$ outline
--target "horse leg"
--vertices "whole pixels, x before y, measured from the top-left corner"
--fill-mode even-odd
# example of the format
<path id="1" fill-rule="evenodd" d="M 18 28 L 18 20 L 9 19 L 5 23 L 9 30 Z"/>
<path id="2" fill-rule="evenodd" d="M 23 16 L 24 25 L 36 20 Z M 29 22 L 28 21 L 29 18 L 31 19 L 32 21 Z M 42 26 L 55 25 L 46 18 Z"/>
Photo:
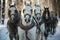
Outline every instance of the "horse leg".
<path id="1" fill-rule="evenodd" d="M 14 38 L 16 39 L 14 40 L 19 40 L 19 36 L 18 33 L 17 33 Z"/>
<path id="2" fill-rule="evenodd" d="M 51 26 L 51 33 L 52 35 L 53 27 L 53 26 Z"/>
<path id="3" fill-rule="evenodd" d="M 45 40 L 47 40 L 47 35 L 48 34 L 44 33 Z"/>
<path id="4" fill-rule="evenodd" d="M 28 37 L 28 31 L 25 31 L 26 35 L 26 40 L 30 40 Z"/>
<path id="5" fill-rule="evenodd" d="M 38 29 L 36 29 L 36 40 L 38 40 Z"/>
<path id="6" fill-rule="evenodd" d="M 44 33 L 45 40 L 47 40 L 48 34 L 46 29 Z"/>
<path id="7" fill-rule="evenodd" d="M 45 40 L 47 40 L 47 37 L 45 37 Z"/>
<path id="8" fill-rule="evenodd" d="M 10 33 L 9 36 L 10 40 L 13 40 L 13 37 Z"/>
<path id="9" fill-rule="evenodd" d="M 54 25 L 53 32 L 53 36 L 56 31 L 56 29 Z"/>
<path id="10" fill-rule="evenodd" d="M 41 30 L 37 29 L 38 31 L 36 33 L 36 40 L 39 40 L 40 36 L 40 31 Z"/>
<path id="11" fill-rule="evenodd" d="M 52 28 L 50 24 L 50 34 L 52 34 Z"/>
<path id="12" fill-rule="evenodd" d="M 43 32 L 41 30 L 40 34 L 41 32 L 41 40 L 43 40 Z"/>

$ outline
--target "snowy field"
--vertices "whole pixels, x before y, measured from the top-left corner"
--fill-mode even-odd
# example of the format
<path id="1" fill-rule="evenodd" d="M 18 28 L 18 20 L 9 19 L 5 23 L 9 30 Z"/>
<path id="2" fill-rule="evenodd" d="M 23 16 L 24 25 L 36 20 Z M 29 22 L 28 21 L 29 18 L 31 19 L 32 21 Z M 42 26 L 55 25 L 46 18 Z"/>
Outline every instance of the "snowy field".
<path id="1" fill-rule="evenodd" d="M 0 23 L 0 40 L 9 40 L 9 34 L 7 28 L 7 22 L 6 19 L 4 25 L 1 25 Z M 60 40 L 60 20 L 59 18 L 58 25 L 57 26 L 55 36 L 54 34 L 51 38 L 49 35 L 48 40 Z M 27 36 L 31 39 L 29 40 L 35 40 L 36 36 L 35 33 L 36 35 L 36 27 L 32 28 L 30 31 L 29 29 L 28 35 L 30 36 Z M 19 39 L 21 40 L 25 40 L 25 34 L 24 30 L 23 30 L 20 28 L 18 28 L 19 35 Z"/>

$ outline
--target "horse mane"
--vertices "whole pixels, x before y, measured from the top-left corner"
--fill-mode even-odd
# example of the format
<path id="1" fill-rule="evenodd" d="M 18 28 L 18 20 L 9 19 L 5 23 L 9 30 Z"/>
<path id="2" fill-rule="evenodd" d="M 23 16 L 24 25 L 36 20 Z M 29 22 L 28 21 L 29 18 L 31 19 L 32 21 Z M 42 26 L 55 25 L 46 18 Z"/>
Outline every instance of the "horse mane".
<path id="1" fill-rule="evenodd" d="M 10 18 L 11 17 L 10 14 L 10 10 L 8 10 L 8 17 Z"/>
<path id="2" fill-rule="evenodd" d="M 43 14 L 42 16 L 45 17 L 46 15 L 45 11 L 44 9 Z"/>

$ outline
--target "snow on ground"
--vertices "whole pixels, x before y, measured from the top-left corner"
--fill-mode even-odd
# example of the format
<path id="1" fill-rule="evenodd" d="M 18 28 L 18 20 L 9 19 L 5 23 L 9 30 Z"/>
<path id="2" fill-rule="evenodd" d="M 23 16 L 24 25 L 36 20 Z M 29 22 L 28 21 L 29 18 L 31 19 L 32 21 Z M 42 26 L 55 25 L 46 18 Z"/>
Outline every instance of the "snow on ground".
<path id="1" fill-rule="evenodd" d="M 7 18 L 4 23 L 4 25 L 0 24 L 0 40 L 9 40 L 9 34 L 7 28 Z M 30 36 L 28 36 L 31 40 L 35 40 L 36 27 L 32 28 L 32 29 L 28 31 L 28 35 Z M 25 40 L 25 31 L 18 27 L 19 39 L 21 40 Z M 33 32 L 33 30 L 34 30 L 34 31 Z"/>
<path id="2" fill-rule="evenodd" d="M 3 25 L 0 24 L 0 40 L 9 40 L 9 34 L 7 28 L 7 18 L 5 21 L 5 24 Z M 53 37 L 48 37 L 48 40 L 60 40 L 60 20 L 59 18 L 58 25 L 57 26 L 55 35 L 51 36 Z M 36 27 L 32 28 L 31 30 L 29 30 L 28 34 L 30 39 L 33 40 L 35 40 L 36 36 L 35 33 L 36 35 Z M 19 38 L 21 40 L 25 40 L 25 31 L 20 28 L 18 28 Z"/>
<path id="3" fill-rule="evenodd" d="M 8 34 L 9 35 L 7 28 L 7 18 L 4 22 L 4 26 L 3 24 L 0 24 L 0 40 L 9 40 Z"/>

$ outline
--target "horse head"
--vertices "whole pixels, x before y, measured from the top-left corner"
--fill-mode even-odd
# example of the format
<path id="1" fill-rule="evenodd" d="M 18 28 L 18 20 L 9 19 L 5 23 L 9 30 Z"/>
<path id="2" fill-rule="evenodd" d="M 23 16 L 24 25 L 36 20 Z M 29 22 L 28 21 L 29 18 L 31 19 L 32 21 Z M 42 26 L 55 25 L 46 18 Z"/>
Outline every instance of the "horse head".
<path id="1" fill-rule="evenodd" d="M 43 16 L 45 16 L 47 19 L 50 18 L 50 14 L 49 7 L 44 7 Z"/>
<path id="2" fill-rule="evenodd" d="M 18 12 L 16 7 L 14 6 L 16 5 L 10 5 L 10 7 L 8 11 L 8 15 L 12 22 L 13 21 L 14 21 L 17 16 L 18 16 Z"/>
<path id="3" fill-rule="evenodd" d="M 35 11 L 34 9 L 35 16 L 37 20 L 40 20 L 42 16 L 41 6 L 38 4 L 35 5 Z"/>
<path id="4" fill-rule="evenodd" d="M 31 21 L 32 13 L 32 8 L 28 3 L 23 10 L 24 17 L 24 21 L 27 23 L 29 23 Z"/>

